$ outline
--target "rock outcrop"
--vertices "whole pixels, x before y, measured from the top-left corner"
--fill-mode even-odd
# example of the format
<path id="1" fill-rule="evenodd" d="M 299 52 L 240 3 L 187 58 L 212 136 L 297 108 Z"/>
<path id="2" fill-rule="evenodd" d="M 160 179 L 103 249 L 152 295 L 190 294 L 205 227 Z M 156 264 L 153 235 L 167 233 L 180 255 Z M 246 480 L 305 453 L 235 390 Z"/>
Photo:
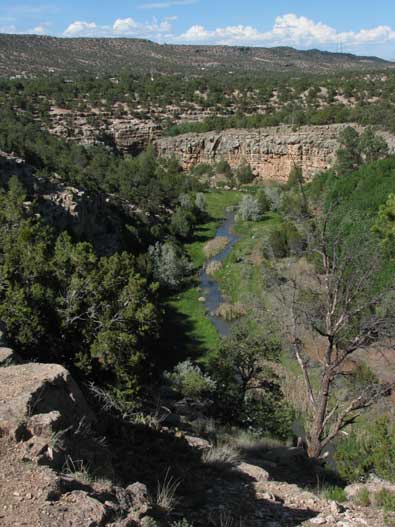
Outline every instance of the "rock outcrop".
<path id="1" fill-rule="evenodd" d="M 125 111 L 124 115 L 118 116 L 115 111 L 107 112 L 81 112 L 58 109 L 53 109 L 49 115 L 51 121 L 50 132 L 69 141 L 74 141 L 84 145 L 100 144 L 110 146 L 124 153 L 135 155 L 144 150 L 153 140 L 159 136 L 159 125 L 155 123 L 152 119 L 145 119 L 137 118 Z"/>
<path id="2" fill-rule="evenodd" d="M 323 126 L 305 126 L 295 129 L 290 126 L 269 127 L 251 130 L 232 129 L 219 132 L 210 132 L 199 134 L 186 134 L 174 137 L 163 137 L 155 142 L 155 147 L 159 156 L 168 157 L 175 155 L 185 169 L 190 169 L 195 165 L 201 163 L 213 164 L 221 160 L 227 160 L 232 168 L 237 168 L 243 159 L 249 163 L 253 171 L 260 179 L 282 181 L 286 180 L 292 168 L 295 164 L 302 167 L 304 176 L 308 179 L 318 172 L 329 168 L 335 160 L 335 154 L 339 145 L 338 140 L 339 132 L 348 125 L 327 125 Z M 395 151 L 395 137 L 382 133 L 389 145 L 391 152 Z M 353 125 L 357 130 L 362 128 L 357 125 Z"/>
<path id="3" fill-rule="evenodd" d="M 77 239 L 91 242 L 98 254 L 108 255 L 124 248 L 128 235 L 125 226 L 131 219 L 134 213 L 133 206 L 111 195 L 94 192 L 64 184 L 55 174 L 49 179 L 37 176 L 34 169 L 21 159 L 0 151 L 0 181 L 1 185 L 7 185 L 10 177 L 16 175 L 24 185 L 27 194 L 25 206 L 29 208 L 34 200 L 37 210 L 46 223 L 59 230 L 67 230 L 74 235 Z"/>

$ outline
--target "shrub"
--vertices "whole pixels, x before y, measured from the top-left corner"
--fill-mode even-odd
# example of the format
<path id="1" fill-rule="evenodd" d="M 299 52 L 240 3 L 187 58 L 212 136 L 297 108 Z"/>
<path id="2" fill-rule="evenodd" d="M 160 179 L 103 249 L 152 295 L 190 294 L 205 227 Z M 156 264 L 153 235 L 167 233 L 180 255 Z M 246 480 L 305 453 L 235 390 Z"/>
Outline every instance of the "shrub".
<path id="1" fill-rule="evenodd" d="M 195 365 L 189 359 L 178 364 L 171 373 L 165 372 L 165 377 L 170 383 L 174 389 L 184 397 L 199 398 L 203 397 L 211 393 L 215 389 L 216 385 L 215 381 L 208 375 L 202 372 L 199 366 Z"/>
<path id="2" fill-rule="evenodd" d="M 357 506 L 368 507 L 371 503 L 369 492 L 367 488 L 366 487 L 362 487 L 357 493 L 354 498 L 353 500 Z"/>
<path id="3" fill-rule="evenodd" d="M 250 184 L 254 179 L 254 175 L 249 164 L 245 161 L 243 161 L 238 168 L 236 172 L 236 176 L 239 183 L 243 185 L 246 184 Z"/>
<path id="4" fill-rule="evenodd" d="M 188 273 L 192 270 L 190 264 L 177 246 L 171 242 L 162 243 L 158 242 L 149 248 L 149 253 L 152 259 L 153 267 L 153 273 L 156 280 L 162 285 L 170 289 L 176 289 L 180 287 Z"/>
<path id="5" fill-rule="evenodd" d="M 347 501 L 347 497 L 344 488 L 336 486 L 330 486 L 326 488 L 325 488 L 322 493 L 325 498 L 325 499 L 335 501 L 340 503 L 345 502 Z"/>
<path id="6" fill-rule="evenodd" d="M 215 171 L 217 174 L 221 174 L 225 175 L 230 180 L 233 176 L 232 170 L 228 162 L 224 160 L 220 160 L 216 165 L 215 167 Z"/>
<path id="7" fill-rule="evenodd" d="M 202 455 L 202 459 L 203 463 L 218 468 L 226 468 L 233 465 L 237 464 L 239 461 L 239 456 L 236 450 L 231 447 L 227 445 L 223 445 L 210 448 L 205 450 Z"/>
<path id="8" fill-rule="evenodd" d="M 275 226 L 270 233 L 268 243 L 269 241 L 269 247 L 273 256 L 277 258 L 281 258 L 296 254 L 300 254 L 304 247 L 305 242 L 294 224 L 290 222 L 284 222 Z"/>
<path id="9" fill-rule="evenodd" d="M 212 276 L 221 270 L 223 266 L 222 262 L 218 261 L 211 261 L 206 267 L 206 271 L 207 275 Z"/>
<path id="10" fill-rule="evenodd" d="M 259 221 L 262 217 L 262 213 L 260 205 L 257 198 L 256 198 L 250 194 L 246 194 L 248 195 L 244 196 L 240 204 L 238 212 L 236 218 L 239 221 Z"/>
<path id="11" fill-rule="evenodd" d="M 215 312 L 215 315 L 228 321 L 232 321 L 237 319 L 245 315 L 246 315 L 246 308 L 240 303 L 233 304 L 229 303 L 222 303 Z"/>
<path id="12" fill-rule="evenodd" d="M 225 249 L 229 242 L 228 238 L 223 236 L 219 236 L 210 241 L 206 243 L 203 249 L 203 251 L 207 259 L 211 258 L 216 255 L 223 251 Z"/>
<path id="13" fill-rule="evenodd" d="M 395 512 L 395 493 L 391 492 L 387 489 L 383 488 L 378 492 L 374 495 L 374 498 L 375 504 L 381 507 L 387 512 Z"/>
<path id="14" fill-rule="evenodd" d="M 272 202 L 270 198 L 268 196 L 265 190 L 266 189 L 260 188 L 262 189 L 259 189 L 256 195 L 256 199 L 257 199 L 261 214 L 264 214 L 270 211 L 272 207 Z"/>
<path id="15" fill-rule="evenodd" d="M 338 444 L 335 454 L 335 462 L 340 475 L 348 481 L 355 481 L 363 479 L 373 472 L 380 477 L 391 481 L 395 481 L 395 429 L 394 425 L 390 423 L 388 417 L 384 417 L 377 420 L 370 425 L 365 422 L 363 429 L 352 431 L 349 436 Z"/>

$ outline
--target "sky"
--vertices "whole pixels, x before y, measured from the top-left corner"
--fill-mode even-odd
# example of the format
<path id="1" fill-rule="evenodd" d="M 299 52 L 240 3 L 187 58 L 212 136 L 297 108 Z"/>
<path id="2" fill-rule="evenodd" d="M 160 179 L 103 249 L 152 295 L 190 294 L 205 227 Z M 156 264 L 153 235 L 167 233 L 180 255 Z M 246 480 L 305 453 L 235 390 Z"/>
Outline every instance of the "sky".
<path id="1" fill-rule="evenodd" d="M 36 1 L 26 0 L 0 0 L 0 33 L 27 33 L 68 37 L 122 37 L 145 38 L 161 43 L 196 44 L 215 44 L 253 46 L 290 46 L 300 49 L 316 48 L 329 51 L 340 51 L 358 54 L 373 55 L 395 60 L 395 0 L 215 0 L 51 0 Z"/>

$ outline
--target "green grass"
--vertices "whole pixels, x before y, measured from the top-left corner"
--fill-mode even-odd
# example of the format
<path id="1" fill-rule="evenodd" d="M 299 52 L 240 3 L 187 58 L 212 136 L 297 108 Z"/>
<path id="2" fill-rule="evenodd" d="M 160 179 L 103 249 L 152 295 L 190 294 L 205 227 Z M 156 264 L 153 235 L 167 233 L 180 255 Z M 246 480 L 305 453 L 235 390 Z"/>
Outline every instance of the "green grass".
<path id="1" fill-rule="evenodd" d="M 259 297 L 264 294 L 263 272 L 264 260 L 262 257 L 265 240 L 273 227 L 279 223 L 281 219 L 277 214 L 271 213 L 266 216 L 262 221 L 256 222 L 244 222 L 236 224 L 235 231 L 240 235 L 240 239 L 235 245 L 232 251 L 225 260 L 222 269 L 214 275 L 220 284 L 223 291 L 230 299 L 233 303 L 240 302 L 242 303 L 253 297 Z"/>
<path id="2" fill-rule="evenodd" d="M 205 223 L 198 226 L 194 233 L 193 241 L 185 246 L 185 248 L 192 261 L 197 268 L 202 266 L 206 259 L 203 250 L 205 243 L 215 237 L 216 231 L 222 221 L 226 216 L 226 208 L 237 206 L 241 196 L 239 191 L 213 191 L 205 194 L 207 202 L 207 211 L 210 219 Z"/>
<path id="3" fill-rule="evenodd" d="M 342 503 L 347 501 L 347 497 L 344 488 L 336 486 L 331 486 L 327 487 L 322 490 L 322 494 L 325 499 L 335 501 L 341 503 Z"/>
<path id="4" fill-rule="evenodd" d="M 195 281 L 190 288 L 171 297 L 168 302 L 168 309 L 171 313 L 170 320 L 174 326 L 173 346 L 177 348 L 177 353 L 181 360 L 186 357 L 204 357 L 213 354 L 218 347 L 220 338 L 213 324 L 206 315 L 205 306 L 198 299 L 203 295 Z M 240 199 L 240 193 L 235 191 L 215 191 L 206 193 L 207 209 L 210 220 L 195 229 L 193 240 L 185 247 L 196 269 L 202 267 L 206 259 L 203 250 L 205 243 L 215 237 L 216 231 L 226 215 L 226 208 L 236 206 Z"/>
<path id="5" fill-rule="evenodd" d="M 172 297 L 169 302 L 169 304 L 181 318 L 186 319 L 187 325 L 185 333 L 187 338 L 183 343 L 185 356 L 194 356 L 202 354 L 211 354 L 217 349 L 219 342 L 219 336 L 214 326 L 210 320 L 206 315 L 204 303 L 199 302 L 199 298 L 202 294 L 198 287 L 193 287 Z"/>

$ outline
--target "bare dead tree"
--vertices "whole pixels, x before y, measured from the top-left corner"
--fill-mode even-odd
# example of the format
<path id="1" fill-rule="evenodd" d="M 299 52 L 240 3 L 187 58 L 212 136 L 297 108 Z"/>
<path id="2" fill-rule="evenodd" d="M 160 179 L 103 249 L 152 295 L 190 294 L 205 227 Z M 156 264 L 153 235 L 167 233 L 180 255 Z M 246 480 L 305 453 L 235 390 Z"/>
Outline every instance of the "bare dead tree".
<path id="1" fill-rule="evenodd" d="M 337 381 L 344 375 L 346 361 L 358 351 L 371 349 L 372 345 L 378 342 L 391 342 L 395 329 L 393 304 L 395 281 L 381 288 L 377 280 L 382 266 L 379 250 L 368 238 L 344 242 L 341 234 L 332 235 L 329 228 L 330 213 L 315 232 L 312 252 L 318 257 L 304 281 L 308 283 L 308 287 L 302 286 L 298 278 L 288 277 L 286 284 L 278 287 L 281 298 L 282 317 L 287 320 L 287 337 L 294 355 L 302 372 L 310 416 L 306 439 L 308 455 L 313 458 L 320 458 L 328 445 L 340 432 L 353 423 L 363 411 L 391 392 L 392 386 L 372 381 L 358 388 L 348 391 L 348 397 L 336 398 Z M 320 351 L 317 355 L 319 364 L 313 376 L 311 357 L 307 356 L 302 334 L 306 330 L 318 337 Z"/>

